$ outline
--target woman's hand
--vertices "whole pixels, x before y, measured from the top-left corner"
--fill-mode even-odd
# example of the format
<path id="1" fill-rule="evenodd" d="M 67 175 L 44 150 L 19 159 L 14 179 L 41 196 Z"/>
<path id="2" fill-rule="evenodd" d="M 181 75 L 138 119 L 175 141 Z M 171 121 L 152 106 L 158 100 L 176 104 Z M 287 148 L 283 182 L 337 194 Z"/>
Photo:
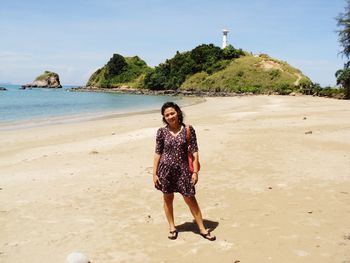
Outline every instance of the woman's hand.
<path id="1" fill-rule="evenodd" d="M 157 177 L 157 172 L 160 159 L 161 155 L 156 153 L 154 154 L 153 169 L 153 182 L 156 189 L 160 189 L 161 188 L 161 184 L 158 175 Z"/>
<path id="2" fill-rule="evenodd" d="M 193 186 L 197 184 L 198 180 L 198 173 L 196 172 L 195 171 L 192 175 L 191 179 L 191 183 Z"/>
<path id="3" fill-rule="evenodd" d="M 160 189 L 161 185 L 161 183 L 158 176 L 157 175 L 153 175 L 153 181 L 155 188 Z"/>

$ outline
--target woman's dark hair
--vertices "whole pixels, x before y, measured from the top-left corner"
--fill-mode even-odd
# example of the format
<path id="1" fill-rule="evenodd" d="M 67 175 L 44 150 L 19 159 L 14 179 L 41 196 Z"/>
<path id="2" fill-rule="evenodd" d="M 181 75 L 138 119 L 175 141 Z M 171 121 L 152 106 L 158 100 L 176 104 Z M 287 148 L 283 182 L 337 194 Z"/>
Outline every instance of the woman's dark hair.
<path id="1" fill-rule="evenodd" d="M 176 103 L 172 102 L 167 102 L 165 103 L 164 103 L 161 109 L 161 113 L 163 117 L 163 122 L 166 124 L 168 124 L 165 119 L 164 114 L 165 109 L 169 108 L 173 108 L 177 112 L 178 118 L 180 124 L 183 125 L 183 115 L 184 115 L 182 111 L 178 105 Z"/>

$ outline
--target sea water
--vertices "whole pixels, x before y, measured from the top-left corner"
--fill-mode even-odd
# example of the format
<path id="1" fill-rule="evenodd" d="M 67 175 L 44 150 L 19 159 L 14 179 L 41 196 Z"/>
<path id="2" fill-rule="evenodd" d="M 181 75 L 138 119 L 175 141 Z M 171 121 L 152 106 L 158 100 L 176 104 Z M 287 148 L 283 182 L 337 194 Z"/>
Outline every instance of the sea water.
<path id="1" fill-rule="evenodd" d="M 102 116 L 107 114 L 126 113 L 160 109 L 161 105 L 167 101 L 175 101 L 180 99 L 172 96 L 161 96 L 139 95 L 108 93 L 86 92 L 69 92 L 69 86 L 65 86 L 60 89 L 47 89 L 43 88 L 21 89 L 21 85 L 0 85 L 1 87 L 5 87 L 8 91 L 0 91 L 0 125 L 2 126 L 9 123 L 22 121 L 27 122 L 36 121 L 36 122 L 48 120 L 61 120 L 77 119 L 87 117 Z"/>

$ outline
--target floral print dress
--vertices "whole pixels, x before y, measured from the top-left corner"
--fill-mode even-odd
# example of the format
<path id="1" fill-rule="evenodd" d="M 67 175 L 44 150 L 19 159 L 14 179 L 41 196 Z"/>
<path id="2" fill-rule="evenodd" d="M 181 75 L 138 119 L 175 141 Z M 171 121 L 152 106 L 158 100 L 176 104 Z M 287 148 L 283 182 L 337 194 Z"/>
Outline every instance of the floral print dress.
<path id="1" fill-rule="evenodd" d="M 169 193 L 178 192 L 185 196 L 195 196 L 195 187 L 191 183 L 191 179 L 192 175 L 189 169 L 187 149 L 186 130 L 185 126 L 182 126 L 182 129 L 176 136 L 171 133 L 168 127 L 163 127 L 158 129 L 156 137 L 156 147 L 155 152 L 161 155 L 157 171 L 157 175 L 161 183 L 160 190 L 164 193 Z M 192 153 L 197 152 L 198 148 L 195 130 L 192 126 L 189 126 L 190 132 L 190 140 L 189 145 Z"/>

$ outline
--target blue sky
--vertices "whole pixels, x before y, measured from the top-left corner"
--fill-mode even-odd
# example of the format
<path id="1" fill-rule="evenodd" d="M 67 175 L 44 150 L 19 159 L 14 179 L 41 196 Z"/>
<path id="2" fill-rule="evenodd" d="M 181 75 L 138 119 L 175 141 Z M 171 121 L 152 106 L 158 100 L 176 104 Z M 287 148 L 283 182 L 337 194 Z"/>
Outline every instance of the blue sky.
<path id="1" fill-rule="evenodd" d="M 35 77 L 46 70 L 57 72 L 63 84 L 84 85 L 93 72 L 104 65 L 115 52 L 125 56 L 137 55 L 143 59 L 152 67 L 174 56 L 177 51 L 188 51 L 203 43 L 212 43 L 218 46 L 222 44 L 222 28 L 230 29 L 228 37 L 229 43 L 238 48 L 255 53 L 266 53 L 275 58 L 285 61 L 298 68 L 315 82 L 319 83 L 323 86 L 335 84 L 334 72 L 343 66 L 345 59 L 338 53 L 342 50 L 338 42 L 337 27 L 335 17 L 344 10 L 346 4 L 345 0 L 296 0 L 292 1 L 270 0 L 179 0 L 175 1 L 157 0 L 39 0 L 34 1 L 20 0 L 0 0 L 0 82 L 9 82 L 21 84 L 32 82 Z"/>

